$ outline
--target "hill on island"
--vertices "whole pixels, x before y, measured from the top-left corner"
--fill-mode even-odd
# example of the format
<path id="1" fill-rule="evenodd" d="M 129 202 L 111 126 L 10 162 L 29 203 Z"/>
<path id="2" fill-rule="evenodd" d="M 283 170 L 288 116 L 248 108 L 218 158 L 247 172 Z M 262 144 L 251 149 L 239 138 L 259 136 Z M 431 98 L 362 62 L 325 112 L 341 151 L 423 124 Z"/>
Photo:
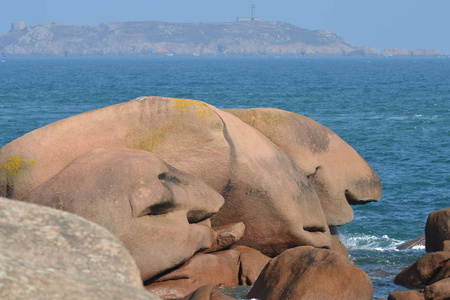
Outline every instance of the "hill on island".
<path id="1" fill-rule="evenodd" d="M 336 34 L 325 29 L 317 30 L 309 30 L 300 28 L 288 23 L 273 21 L 238 21 L 225 23 L 179 23 L 157 22 L 135 22 L 105 23 L 94 26 L 69 26 L 57 23 L 27 26 L 15 27 L 9 32 L 0 36 L 0 56 L 13 56 L 17 57 L 42 56 L 93 57 L 107 56 L 112 57 L 158 57 L 173 56 L 188 57 L 192 56 L 215 57 L 329 57 L 356 56 L 441 56 L 440 52 L 435 50 L 408 50 L 400 48 L 391 48 L 379 51 L 369 47 L 355 47 Z"/>

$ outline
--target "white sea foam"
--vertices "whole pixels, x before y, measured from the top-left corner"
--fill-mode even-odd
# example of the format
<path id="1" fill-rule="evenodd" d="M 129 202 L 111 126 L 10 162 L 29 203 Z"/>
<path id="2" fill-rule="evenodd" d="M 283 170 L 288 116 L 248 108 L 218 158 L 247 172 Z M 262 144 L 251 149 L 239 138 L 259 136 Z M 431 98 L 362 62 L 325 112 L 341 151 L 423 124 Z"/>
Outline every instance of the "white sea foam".
<path id="1" fill-rule="evenodd" d="M 396 250 L 396 246 L 405 241 L 402 241 L 397 239 L 391 238 L 387 235 L 380 236 L 370 235 L 364 235 L 357 235 L 351 236 L 341 235 L 341 239 L 344 245 L 350 250 L 366 250 L 379 251 Z"/>

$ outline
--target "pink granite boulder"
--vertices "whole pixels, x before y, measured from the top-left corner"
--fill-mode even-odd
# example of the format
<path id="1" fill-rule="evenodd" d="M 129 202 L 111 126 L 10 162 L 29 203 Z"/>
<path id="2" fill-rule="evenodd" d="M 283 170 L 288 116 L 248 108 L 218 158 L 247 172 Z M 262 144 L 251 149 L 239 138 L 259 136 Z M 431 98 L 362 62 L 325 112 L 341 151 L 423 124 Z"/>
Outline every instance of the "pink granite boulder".
<path id="1" fill-rule="evenodd" d="M 333 226 L 343 225 L 350 222 L 353 218 L 353 211 L 349 204 L 362 204 L 380 199 L 382 194 L 381 183 L 375 172 L 358 153 L 335 133 L 321 124 L 303 115 L 272 108 L 253 108 L 251 109 L 230 109 L 226 111 L 237 116 L 246 123 L 257 129 L 288 154 L 308 177 L 317 192 L 327 219 L 328 225 Z"/>
<path id="2" fill-rule="evenodd" d="M 216 234 L 210 227 L 210 217 L 218 211 L 224 201 L 220 195 L 204 183 L 193 176 L 181 172 L 160 160 L 153 154 L 142 150 L 122 149 L 96 149 L 80 156 L 53 177 L 31 192 L 23 201 L 39 204 L 67 211 L 81 216 L 105 227 L 123 242 L 135 260 L 141 272 L 142 280 L 146 281 L 167 270 L 179 266 L 198 252 L 209 248 L 216 239 Z"/>

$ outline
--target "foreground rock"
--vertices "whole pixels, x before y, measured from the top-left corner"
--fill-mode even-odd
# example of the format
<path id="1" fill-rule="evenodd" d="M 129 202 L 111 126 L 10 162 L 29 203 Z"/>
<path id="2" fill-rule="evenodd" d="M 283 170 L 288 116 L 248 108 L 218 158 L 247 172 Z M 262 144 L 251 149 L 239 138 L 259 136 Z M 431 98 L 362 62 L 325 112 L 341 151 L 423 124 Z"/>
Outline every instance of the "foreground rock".
<path id="1" fill-rule="evenodd" d="M 340 299 L 344 300 L 355 299 L 361 300 L 373 298 L 373 287 L 370 278 L 361 270 L 356 267 L 344 256 L 334 251 L 306 246 L 291 249 L 284 252 L 269 262 L 258 278 L 247 297 L 261 299 L 306 299 L 310 300 L 319 299 Z"/>
<path id="2" fill-rule="evenodd" d="M 450 240 L 450 208 L 446 208 L 432 213 L 428 217 L 425 229 L 426 241 L 426 251 L 442 251 L 444 248 L 444 243 L 446 240 Z"/>
<path id="3" fill-rule="evenodd" d="M 343 225 L 353 220 L 353 211 L 349 204 L 362 204 L 380 199 L 382 193 L 380 180 L 373 170 L 361 156 L 335 133 L 321 124 L 303 115 L 272 108 L 254 108 L 250 109 L 231 109 L 226 111 L 237 116 L 246 123 L 257 129 L 288 154 L 308 177 L 320 199 L 329 226 Z"/>
<path id="4" fill-rule="evenodd" d="M 146 289 L 164 299 L 182 298 L 192 292 L 204 285 L 224 286 L 253 285 L 262 270 L 271 259 L 258 251 L 244 246 L 235 246 L 228 250 L 205 254 L 200 254 L 196 255 L 179 268 L 159 278 L 155 281 L 146 284 Z"/>
<path id="5" fill-rule="evenodd" d="M 179 171 L 163 162 L 153 154 L 145 151 L 128 149 L 96 149 L 77 158 L 59 173 L 33 191 L 24 201 L 44 205 L 74 213 L 105 227 L 123 242 L 136 261 L 141 272 L 142 280 L 146 281 L 167 270 L 182 264 L 197 252 L 209 248 L 216 241 L 216 233 L 211 229 L 209 217 L 218 211 L 224 200 L 218 193 L 196 178 Z"/>
<path id="6" fill-rule="evenodd" d="M 103 228 L 72 214 L 36 205 L 0 198 L 0 299 L 7 299 L 156 299 L 160 299 L 144 290 L 137 266 L 133 259 L 125 248 L 116 238 Z"/>
<path id="7" fill-rule="evenodd" d="M 3 194 L 21 200 L 35 188 L 57 174 L 77 157 L 96 148 L 115 148 L 120 147 L 151 151 L 164 161 L 180 170 L 197 177 L 225 197 L 225 204 L 212 220 L 215 227 L 243 221 L 247 229 L 239 242 L 271 256 L 298 245 L 312 245 L 316 247 L 331 247 L 331 239 L 324 213 L 315 191 L 308 179 L 287 154 L 282 151 L 261 133 L 232 115 L 200 101 L 153 97 L 147 97 L 93 111 L 62 120 L 36 130 L 4 146 L 0 151 L 0 165 L 4 166 Z"/>

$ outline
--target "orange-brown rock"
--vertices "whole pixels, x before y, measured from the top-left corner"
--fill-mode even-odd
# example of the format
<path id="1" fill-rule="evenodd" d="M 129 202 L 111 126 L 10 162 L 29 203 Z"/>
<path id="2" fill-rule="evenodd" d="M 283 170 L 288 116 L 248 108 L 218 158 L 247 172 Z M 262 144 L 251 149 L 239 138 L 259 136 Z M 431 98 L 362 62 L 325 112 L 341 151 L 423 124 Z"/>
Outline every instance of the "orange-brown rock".
<path id="1" fill-rule="evenodd" d="M 408 267 L 399 273 L 394 279 L 394 283 L 408 287 L 418 287 L 432 283 L 445 277 L 445 269 L 450 273 L 449 266 L 450 268 L 450 252 L 436 252 L 426 254 L 420 258 L 417 262 Z"/>
<path id="2" fill-rule="evenodd" d="M 212 285 L 206 285 L 201 287 L 194 292 L 183 298 L 180 300 L 234 300 L 236 299 L 226 295 L 219 290 L 216 286 Z"/>
<path id="3" fill-rule="evenodd" d="M 306 299 L 310 300 L 319 299 L 357 299 L 362 300 L 366 299 L 371 300 L 373 296 L 373 287 L 369 277 L 361 270 L 356 267 L 344 256 L 334 251 L 325 249 L 319 249 L 307 246 L 290 249 L 284 252 L 270 261 L 264 269 L 247 296 L 249 298 L 256 298 L 261 300 L 270 299 Z"/>
<path id="4" fill-rule="evenodd" d="M 138 268 L 135 262 L 122 243 L 103 227 L 88 221 L 76 215 L 42 206 L 0 198 L 0 299 L 123 299 L 152 300 L 161 299 L 144 290 Z"/>
<path id="5" fill-rule="evenodd" d="M 254 283 L 261 271 L 270 259 L 256 250 L 243 246 L 236 246 L 228 250 L 205 254 L 197 254 L 179 268 L 171 272 L 160 277 L 156 280 L 146 283 L 146 289 L 151 292 L 165 299 L 178 298 L 182 298 L 204 285 L 225 286 L 246 285 L 250 285 Z"/>
<path id="6" fill-rule="evenodd" d="M 426 287 L 424 292 L 425 298 L 427 300 L 446 300 L 450 299 L 450 277 L 441 280 Z"/>
<path id="7" fill-rule="evenodd" d="M 409 290 L 411 291 L 398 291 L 394 292 L 389 295 L 388 300 L 425 300 L 424 294 L 417 291 Z"/>
<path id="8" fill-rule="evenodd" d="M 0 148 L 0 171 L 3 175 L 2 194 L 21 200 L 36 187 L 53 177 L 77 157 L 96 148 L 114 148 L 121 147 L 151 151 L 164 161 L 182 171 L 196 176 L 225 197 L 225 204 L 212 220 L 215 227 L 243 221 L 247 229 L 239 242 L 262 251 L 269 255 L 274 255 L 297 245 L 312 245 L 316 247 L 331 247 L 331 241 L 325 216 L 315 191 L 308 179 L 287 154 L 282 151 L 261 133 L 232 115 L 200 101 L 153 97 L 147 97 L 104 108 L 65 119 L 36 130 Z"/>
<path id="9" fill-rule="evenodd" d="M 144 281 L 181 264 L 197 252 L 209 248 L 217 236 L 210 226 L 209 217 L 218 211 L 224 201 L 222 197 L 210 187 L 193 176 L 184 173 L 164 163 L 153 154 L 142 150 L 122 149 L 97 149 L 86 153 L 76 159 L 61 171 L 29 194 L 23 201 L 44 205 L 74 213 L 105 227 L 123 242 L 137 263 Z"/>
<path id="10" fill-rule="evenodd" d="M 430 213 L 427 221 L 425 229 L 426 241 L 426 251 L 442 251 L 444 247 L 444 241 L 450 240 L 450 207 L 445 209 Z"/>
<path id="11" fill-rule="evenodd" d="M 328 225 L 343 225 L 353 220 L 353 211 L 348 204 L 362 204 L 381 199 L 381 183 L 376 174 L 363 158 L 350 146 L 331 130 L 311 119 L 299 114 L 271 108 L 254 108 L 252 109 L 231 109 L 226 111 L 235 115 L 248 124 L 257 129 L 293 158 L 296 163 L 307 176 L 312 183 L 319 197 L 327 219 Z"/>

